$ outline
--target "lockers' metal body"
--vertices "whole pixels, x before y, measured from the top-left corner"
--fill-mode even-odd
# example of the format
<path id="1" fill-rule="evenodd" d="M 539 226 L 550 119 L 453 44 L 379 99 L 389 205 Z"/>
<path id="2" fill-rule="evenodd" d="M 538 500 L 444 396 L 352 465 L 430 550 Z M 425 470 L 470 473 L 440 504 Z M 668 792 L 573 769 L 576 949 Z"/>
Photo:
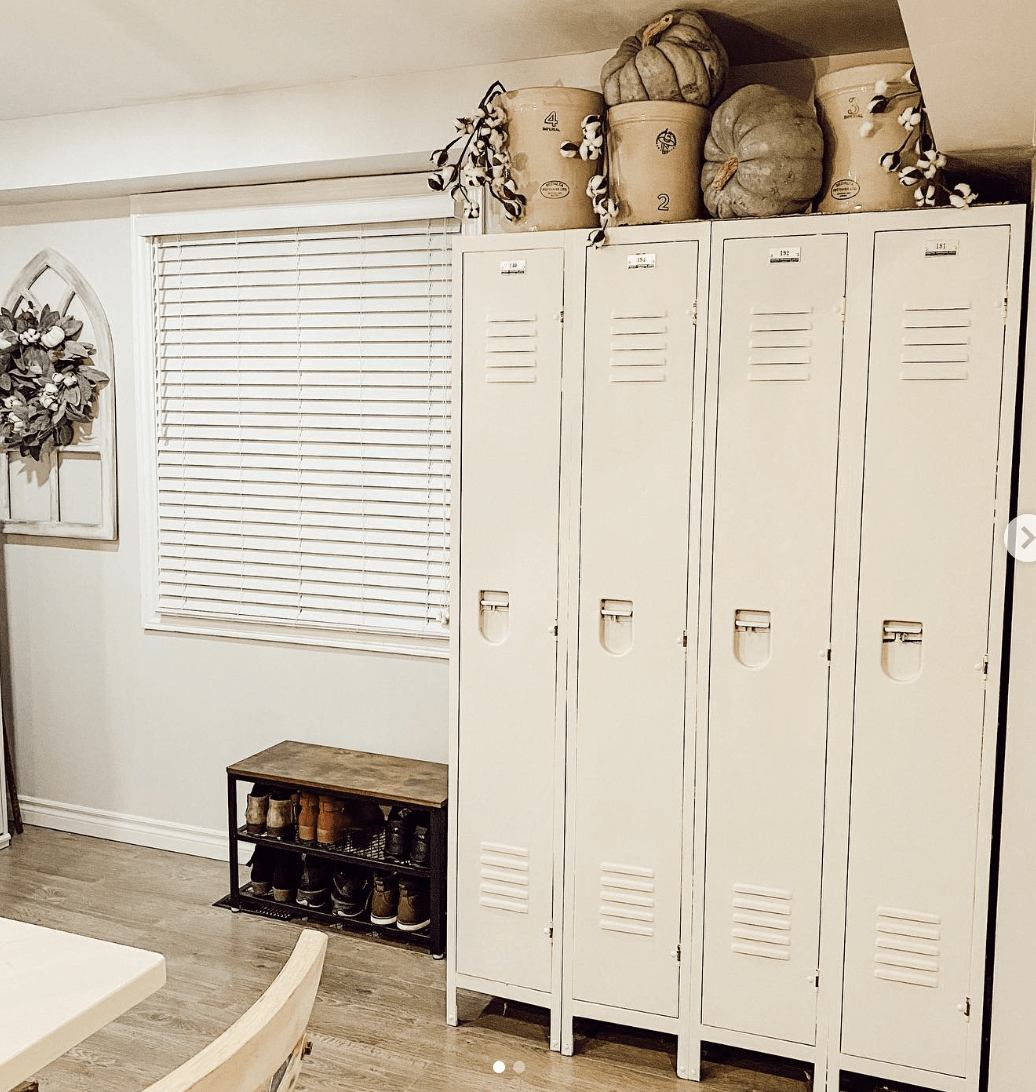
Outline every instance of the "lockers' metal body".
<path id="1" fill-rule="evenodd" d="M 983 987 L 971 977 L 971 945 L 984 732 L 994 733 L 998 708 L 989 706 L 987 667 L 993 558 L 1003 541 L 994 540 L 1010 233 L 1008 225 L 946 227 L 877 233 L 875 240 L 863 503 L 842 1035 L 842 1052 L 960 1077 L 967 1076 L 968 998 Z"/>
<path id="2" fill-rule="evenodd" d="M 843 1069 L 945 1090 L 977 1089 L 983 1001 L 985 925 L 1005 563 L 1001 540 L 1007 509 L 1018 327 L 1020 208 L 989 208 L 962 218 L 947 210 L 713 225 L 703 534 L 713 549 L 703 555 L 701 629 L 711 651 L 699 658 L 695 832 L 695 973 L 702 992 L 687 1004 L 693 1035 L 815 1062 L 817 1088 L 835 1089 Z M 828 308 L 844 283 L 845 306 L 826 349 L 820 330 L 799 331 L 810 352 L 841 365 L 841 387 L 814 404 L 808 425 L 794 418 L 794 393 L 780 412 L 793 451 L 787 454 L 768 433 L 770 417 L 752 415 L 759 330 L 745 328 L 772 310 L 766 286 L 742 267 L 746 256 L 805 266 L 820 245 L 832 247 L 816 289 Z M 817 381 L 817 370 L 781 355 L 781 391 Z M 804 973 L 788 974 L 802 939 L 820 959 Z M 778 680 L 785 633 L 803 659 Z"/>
<path id="3" fill-rule="evenodd" d="M 717 413 L 707 768 L 703 1023 L 809 1045 L 815 1042 L 828 697 L 828 664 L 842 341 L 846 238 L 844 234 L 801 236 L 728 239 L 722 243 Z"/>
<path id="4" fill-rule="evenodd" d="M 569 742 L 566 865 L 572 906 L 567 930 L 565 997 L 571 1012 L 590 1015 L 595 1004 L 629 1011 L 628 1022 L 637 1023 L 636 1012 L 674 1019 L 678 1016 L 682 846 L 682 828 L 673 818 L 682 814 L 688 566 L 696 570 L 698 550 L 688 551 L 695 356 L 695 320 L 700 244 L 693 231 L 681 241 L 621 243 L 590 251 L 587 257 L 576 669 Z"/>
<path id="5" fill-rule="evenodd" d="M 455 460 L 451 792 L 454 797 L 447 1008 L 455 1023 L 457 986 L 551 1006 L 551 1046 L 571 1052 L 573 1015 L 678 1033 L 677 1073 L 697 1079 L 699 1041 L 712 1040 L 813 1062 L 816 1088 L 834 1092 L 843 1069 L 949 1092 L 976 1092 L 980 1062 L 988 877 L 1005 566 L 1002 547 L 1010 472 L 1024 209 L 991 207 L 616 229 L 603 249 L 587 252 L 585 232 L 462 240 L 458 246 L 459 426 Z"/>
<path id="6" fill-rule="evenodd" d="M 562 321 L 565 250 L 558 246 L 509 252 L 469 253 L 461 257 L 464 292 L 460 320 L 462 368 L 459 378 L 460 433 L 464 444 L 457 477 L 458 517 L 464 530 L 459 545 L 459 587 L 453 616 L 458 632 L 456 655 L 462 683 L 457 706 L 458 725 L 453 963 L 459 976 L 501 985 L 521 996 L 549 999 L 552 987 L 552 934 L 556 873 L 555 834 L 560 819 L 554 792 L 558 750 L 563 740 L 557 695 L 561 408 L 562 402 Z"/>

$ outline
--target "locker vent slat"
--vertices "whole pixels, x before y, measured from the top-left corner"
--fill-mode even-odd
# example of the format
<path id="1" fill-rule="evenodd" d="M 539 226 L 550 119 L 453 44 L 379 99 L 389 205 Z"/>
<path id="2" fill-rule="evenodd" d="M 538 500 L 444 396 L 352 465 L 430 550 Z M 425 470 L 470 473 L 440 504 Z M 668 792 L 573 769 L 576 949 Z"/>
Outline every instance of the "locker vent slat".
<path id="1" fill-rule="evenodd" d="M 664 382 L 667 377 L 667 315 L 664 311 L 660 314 L 653 313 L 647 314 L 612 312 L 609 347 L 609 382 Z"/>
<path id="2" fill-rule="evenodd" d="M 528 848 L 484 841 L 480 845 L 481 852 L 479 858 L 480 867 L 479 904 L 488 908 L 523 914 L 528 914 L 530 871 Z"/>
<path id="3" fill-rule="evenodd" d="M 901 380 L 964 380 L 968 378 L 968 364 L 970 357 L 972 305 L 965 301 L 953 305 L 923 306 L 904 305 L 899 376 Z"/>
<path id="4" fill-rule="evenodd" d="M 533 383 L 537 381 L 538 326 L 536 314 L 487 314 L 485 320 L 485 381 L 492 383 Z"/>
<path id="5" fill-rule="evenodd" d="M 939 916 L 931 913 L 887 907 L 878 907 L 874 956 L 874 976 L 882 980 L 932 988 L 939 986 L 941 924 Z"/>
<path id="6" fill-rule="evenodd" d="M 605 862 L 600 866 L 599 925 L 602 930 L 646 936 L 653 936 L 655 919 L 654 870 L 638 866 Z"/>
<path id="7" fill-rule="evenodd" d="M 770 959 L 790 960 L 792 933 L 792 895 L 790 891 L 750 884 L 735 884 L 732 905 L 731 949 L 736 953 Z"/>
<path id="8" fill-rule="evenodd" d="M 812 308 L 782 310 L 753 308 L 749 321 L 748 360 L 748 377 L 750 381 L 807 381 L 810 377 L 812 334 L 814 327 Z"/>

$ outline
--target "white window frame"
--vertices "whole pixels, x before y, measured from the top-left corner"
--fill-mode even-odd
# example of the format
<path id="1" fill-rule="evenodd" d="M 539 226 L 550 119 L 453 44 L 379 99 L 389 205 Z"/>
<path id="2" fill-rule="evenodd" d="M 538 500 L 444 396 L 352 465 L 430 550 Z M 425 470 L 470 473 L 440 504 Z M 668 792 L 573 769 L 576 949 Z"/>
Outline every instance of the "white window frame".
<path id="1" fill-rule="evenodd" d="M 381 652 L 438 659 L 448 658 L 448 636 L 396 634 L 369 630 L 331 629 L 164 614 L 158 607 L 159 570 L 158 443 L 155 412 L 158 384 L 152 285 L 153 237 L 215 232 L 364 224 L 450 217 L 456 212 L 449 195 L 428 192 L 423 178 L 396 177 L 380 180 L 362 179 L 252 187 L 234 191 L 205 191 L 134 199 L 132 211 L 134 322 L 138 379 L 137 420 L 141 539 L 142 621 L 146 630 Z"/>

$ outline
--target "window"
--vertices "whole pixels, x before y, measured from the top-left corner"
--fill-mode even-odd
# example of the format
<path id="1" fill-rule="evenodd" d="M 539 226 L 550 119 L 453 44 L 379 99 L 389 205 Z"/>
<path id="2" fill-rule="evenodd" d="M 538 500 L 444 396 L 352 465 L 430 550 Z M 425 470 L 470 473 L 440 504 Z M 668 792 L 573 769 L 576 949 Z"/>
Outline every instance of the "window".
<path id="1" fill-rule="evenodd" d="M 152 446 L 149 625 L 180 630 L 445 655 L 447 630 L 450 437 L 451 236 L 458 228 L 452 216 L 362 219 L 326 226 L 307 208 L 309 224 L 163 232 L 160 216 L 137 232 L 147 238 L 154 398 L 147 436 Z M 374 201 L 364 206 L 365 216 L 394 211 Z"/>

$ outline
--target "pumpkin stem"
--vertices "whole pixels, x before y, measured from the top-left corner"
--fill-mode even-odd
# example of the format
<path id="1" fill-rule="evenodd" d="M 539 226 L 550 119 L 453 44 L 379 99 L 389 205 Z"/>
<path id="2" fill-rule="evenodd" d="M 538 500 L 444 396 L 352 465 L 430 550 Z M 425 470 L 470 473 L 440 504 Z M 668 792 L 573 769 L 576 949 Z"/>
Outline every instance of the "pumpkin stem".
<path id="1" fill-rule="evenodd" d="M 737 156 L 730 156 L 724 163 L 714 178 L 711 187 L 714 191 L 719 192 L 735 174 L 739 166 L 739 162 Z"/>
<path id="2" fill-rule="evenodd" d="M 660 17 L 654 22 L 645 27 L 640 35 L 642 47 L 653 45 L 655 40 L 666 30 L 673 24 L 675 16 L 673 12 L 668 12 Z"/>

